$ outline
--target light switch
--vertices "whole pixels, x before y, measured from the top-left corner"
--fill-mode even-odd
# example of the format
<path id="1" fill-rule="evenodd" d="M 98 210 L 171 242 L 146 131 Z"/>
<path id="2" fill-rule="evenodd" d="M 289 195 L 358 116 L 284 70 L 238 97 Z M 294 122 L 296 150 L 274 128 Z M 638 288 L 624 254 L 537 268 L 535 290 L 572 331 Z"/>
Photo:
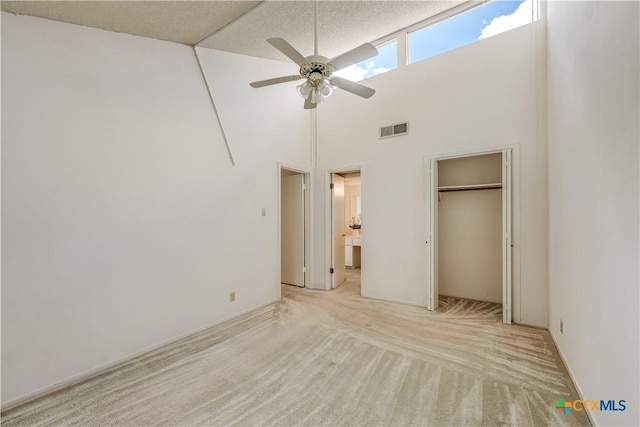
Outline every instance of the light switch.
<path id="1" fill-rule="evenodd" d="M 262 216 L 265 217 L 266 217 L 266 208 L 262 208 L 261 211 Z"/>

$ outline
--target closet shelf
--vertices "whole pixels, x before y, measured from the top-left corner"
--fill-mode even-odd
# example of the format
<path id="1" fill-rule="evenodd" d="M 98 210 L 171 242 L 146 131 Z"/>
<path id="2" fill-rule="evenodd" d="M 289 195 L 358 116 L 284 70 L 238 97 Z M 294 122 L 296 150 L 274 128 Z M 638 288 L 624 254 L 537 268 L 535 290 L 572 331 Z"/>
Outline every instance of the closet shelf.
<path id="1" fill-rule="evenodd" d="M 438 189 L 439 192 L 460 191 L 478 190 L 493 189 L 497 189 L 502 188 L 502 183 L 491 183 L 487 184 L 466 185 L 444 186 L 439 186 Z"/>

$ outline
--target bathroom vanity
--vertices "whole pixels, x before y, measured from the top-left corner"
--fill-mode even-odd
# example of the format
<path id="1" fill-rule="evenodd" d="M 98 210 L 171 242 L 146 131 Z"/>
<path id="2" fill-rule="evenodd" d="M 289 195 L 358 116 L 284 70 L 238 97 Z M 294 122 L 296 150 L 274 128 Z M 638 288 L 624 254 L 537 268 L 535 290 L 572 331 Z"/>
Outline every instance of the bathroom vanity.
<path id="1" fill-rule="evenodd" d="M 348 268 L 359 268 L 361 265 L 361 236 L 345 236 L 345 266 Z"/>

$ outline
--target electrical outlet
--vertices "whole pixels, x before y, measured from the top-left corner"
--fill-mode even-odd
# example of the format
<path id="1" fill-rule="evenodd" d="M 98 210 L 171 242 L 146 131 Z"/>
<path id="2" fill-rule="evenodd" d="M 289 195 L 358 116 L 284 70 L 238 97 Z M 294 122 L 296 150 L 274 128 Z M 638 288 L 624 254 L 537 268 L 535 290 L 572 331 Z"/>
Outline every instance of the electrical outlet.
<path id="1" fill-rule="evenodd" d="M 234 291 L 232 292 L 230 292 L 229 297 L 230 302 L 234 302 L 236 298 L 236 292 Z"/>
<path id="2" fill-rule="evenodd" d="M 563 320 L 560 320 L 560 332 L 563 333 Z"/>

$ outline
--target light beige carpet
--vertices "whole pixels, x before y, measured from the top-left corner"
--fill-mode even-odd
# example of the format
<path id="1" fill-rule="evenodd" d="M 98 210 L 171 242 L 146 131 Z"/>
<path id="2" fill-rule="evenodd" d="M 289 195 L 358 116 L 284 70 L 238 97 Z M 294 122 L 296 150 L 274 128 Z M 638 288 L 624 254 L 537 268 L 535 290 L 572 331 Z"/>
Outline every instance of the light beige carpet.
<path id="1" fill-rule="evenodd" d="M 73 386 L 2 413 L 2 426 L 79 425 L 113 425 L 136 426 L 159 425 L 310 425 L 344 426 L 442 425 L 590 425 L 584 413 L 573 411 L 566 415 L 554 408 L 559 396 L 571 401 L 578 398 L 547 331 L 516 325 L 502 325 L 500 305 L 443 297 L 439 311 L 434 313 L 421 308 L 361 298 L 359 294 L 359 274 L 351 271 L 346 284 L 331 292 L 313 291 L 284 286 L 282 301 L 154 351 Z"/>

